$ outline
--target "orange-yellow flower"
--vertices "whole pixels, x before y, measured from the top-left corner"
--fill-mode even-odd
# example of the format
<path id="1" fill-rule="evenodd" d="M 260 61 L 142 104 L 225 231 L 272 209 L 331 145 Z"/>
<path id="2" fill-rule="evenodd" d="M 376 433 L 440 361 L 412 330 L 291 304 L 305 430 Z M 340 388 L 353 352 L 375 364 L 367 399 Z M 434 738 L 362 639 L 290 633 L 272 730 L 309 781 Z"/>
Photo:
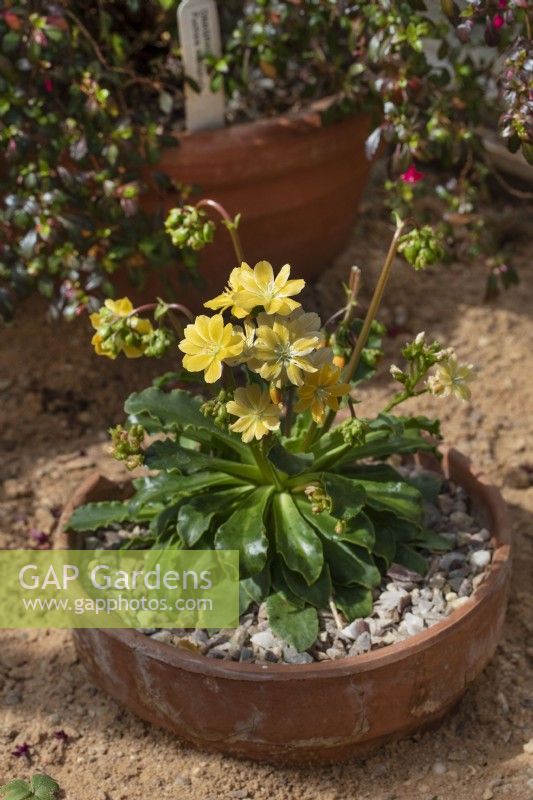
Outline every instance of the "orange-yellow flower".
<path id="1" fill-rule="evenodd" d="M 336 412 L 339 408 L 339 401 L 341 397 L 348 394 L 350 390 L 350 385 L 341 382 L 341 372 L 337 366 L 330 364 L 323 364 L 316 372 L 305 375 L 305 381 L 303 385 L 298 387 L 297 391 L 299 400 L 295 405 L 295 411 L 302 411 L 310 409 L 314 422 L 319 424 L 323 422 L 328 408 Z"/>

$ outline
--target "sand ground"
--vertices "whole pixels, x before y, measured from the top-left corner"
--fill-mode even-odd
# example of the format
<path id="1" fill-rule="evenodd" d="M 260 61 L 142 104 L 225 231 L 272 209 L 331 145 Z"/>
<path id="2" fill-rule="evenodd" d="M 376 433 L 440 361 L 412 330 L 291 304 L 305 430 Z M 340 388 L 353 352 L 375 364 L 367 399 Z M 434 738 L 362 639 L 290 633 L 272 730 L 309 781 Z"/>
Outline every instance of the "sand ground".
<path id="1" fill-rule="evenodd" d="M 510 510 L 515 546 L 513 587 L 504 638 L 493 661 L 456 710 L 439 729 L 386 748 L 368 760 L 327 768 L 281 769 L 198 752 L 134 718 L 89 683 L 75 653 L 68 631 L 3 631 L 0 636 L 0 782 L 44 770 L 59 781 L 68 800 L 208 800 L 236 798 L 255 800 L 476 800 L 533 800 L 533 530 L 532 443 L 533 292 L 527 243 L 516 242 L 516 261 L 521 263 L 522 284 L 492 305 L 482 304 L 483 270 L 455 265 L 416 275 L 399 262 L 386 298 L 382 317 L 402 332 L 386 341 L 387 356 L 379 379 L 363 396 L 362 410 L 376 409 L 387 394 L 387 367 L 397 355 L 405 336 L 421 329 L 456 348 L 460 357 L 480 367 L 471 405 L 420 398 L 412 408 L 425 413 L 441 413 L 445 439 L 461 449 L 501 487 Z M 87 320 L 50 325 L 45 319 L 43 303 L 33 300 L 0 338 L 0 430 L 1 442 L 0 547 L 32 547 L 32 529 L 51 532 L 59 511 L 72 489 L 96 466 L 113 475 L 121 468 L 106 454 L 106 427 L 121 420 L 121 404 L 127 392 L 144 386 L 155 373 L 173 367 L 173 356 L 161 364 L 99 360 L 91 353 Z M 366 274 L 365 297 L 386 245 L 388 226 L 369 213 L 363 216 L 351 246 L 307 293 L 307 300 L 326 316 L 342 299 L 341 283 L 348 265 L 356 262 Z M 31 745 L 31 766 L 10 753 L 24 741 Z M 67 742 L 54 737 L 59 730 L 68 734 Z"/>

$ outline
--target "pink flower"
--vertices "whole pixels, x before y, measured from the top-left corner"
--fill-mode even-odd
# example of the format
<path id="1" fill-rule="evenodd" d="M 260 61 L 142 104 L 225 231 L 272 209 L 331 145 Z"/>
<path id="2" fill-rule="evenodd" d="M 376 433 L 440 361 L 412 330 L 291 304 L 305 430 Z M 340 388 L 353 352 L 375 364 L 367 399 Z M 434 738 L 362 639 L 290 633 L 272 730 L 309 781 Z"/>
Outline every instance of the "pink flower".
<path id="1" fill-rule="evenodd" d="M 407 170 L 403 173 L 402 173 L 400 177 L 403 182 L 411 184 L 415 184 L 424 178 L 424 173 L 417 170 L 415 165 L 411 164 Z"/>
<path id="2" fill-rule="evenodd" d="M 46 78 L 43 83 L 43 87 L 46 92 L 50 93 L 53 91 L 54 85 L 53 87 L 53 82 L 50 78 Z"/>
<path id="3" fill-rule="evenodd" d="M 495 14 L 492 20 L 492 25 L 496 30 L 502 28 L 505 23 L 504 17 L 501 14 L 497 13 L 499 14 Z"/>
<path id="4" fill-rule="evenodd" d="M 498 8 L 503 9 L 505 9 L 507 6 L 507 0 L 499 0 L 498 4 Z"/>

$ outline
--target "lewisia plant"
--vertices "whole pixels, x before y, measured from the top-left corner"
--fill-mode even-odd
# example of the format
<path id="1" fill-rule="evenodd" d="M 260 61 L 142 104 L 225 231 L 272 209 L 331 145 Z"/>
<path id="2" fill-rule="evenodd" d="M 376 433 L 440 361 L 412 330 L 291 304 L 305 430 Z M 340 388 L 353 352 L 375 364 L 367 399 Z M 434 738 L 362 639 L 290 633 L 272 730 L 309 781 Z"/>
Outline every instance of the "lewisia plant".
<path id="1" fill-rule="evenodd" d="M 371 612 L 373 591 L 393 562 L 422 574 L 427 569 L 424 554 L 447 547 L 446 540 L 424 529 L 423 504 L 428 482 L 407 478 L 390 464 L 390 457 L 432 450 L 439 435 L 438 421 L 392 413 L 405 400 L 424 393 L 468 399 L 472 368 L 458 364 L 455 354 L 420 334 L 403 348 L 404 365 L 390 368 L 396 388 L 383 411 L 371 419 L 356 415 L 356 398 L 378 365 L 383 327 L 374 320 L 397 252 L 402 252 L 419 268 L 435 261 L 440 253 L 438 243 L 399 220 L 365 319 L 356 317 L 360 271 L 351 269 L 346 306 L 322 325 L 317 313 L 303 309 L 298 299 L 305 281 L 292 277 L 289 264 L 276 271 L 267 260 L 251 266 L 243 258 L 236 221 L 225 220 L 236 249 L 237 261 L 223 293 L 205 303 L 207 312 L 195 317 L 180 304 L 155 303 L 135 309 L 127 298 L 109 302 L 92 317 L 95 352 L 106 357 L 161 355 L 177 337 L 183 371 L 165 379 L 126 399 L 127 425 L 112 429 L 113 454 L 130 468 L 145 466 L 150 474 L 134 479 L 135 495 L 125 502 L 92 503 L 76 510 L 69 523 L 71 530 L 90 531 L 115 523 L 138 525 L 141 532 L 126 541 L 129 548 L 228 549 L 239 550 L 241 611 L 265 600 L 272 631 L 302 651 L 312 645 L 318 634 L 317 609 L 332 608 L 336 618 L 348 622 Z M 154 324 L 140 315 L 153 310 Z"/>

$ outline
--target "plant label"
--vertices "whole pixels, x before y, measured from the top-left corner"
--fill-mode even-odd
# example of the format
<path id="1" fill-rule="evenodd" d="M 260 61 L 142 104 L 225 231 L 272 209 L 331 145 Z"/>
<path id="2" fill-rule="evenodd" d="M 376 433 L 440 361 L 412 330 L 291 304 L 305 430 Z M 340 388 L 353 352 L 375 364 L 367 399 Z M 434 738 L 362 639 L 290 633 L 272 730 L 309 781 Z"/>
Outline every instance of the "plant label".
<path id="1" fill-rule="evenodd" d="M 185 75 L 194 85 L 187 81 L 185 91 L 185 106 L 186 126 L 188 130 L 195 131 L 223 127 L 225 102 L 223 90 L 212 92 L 210 85 L 210 79 L 203 60 L 206 55 L 220 56 L 222 52 L 219 16 L 215 0 L 183 0 L 178 7 L 178 28 Z"/>

